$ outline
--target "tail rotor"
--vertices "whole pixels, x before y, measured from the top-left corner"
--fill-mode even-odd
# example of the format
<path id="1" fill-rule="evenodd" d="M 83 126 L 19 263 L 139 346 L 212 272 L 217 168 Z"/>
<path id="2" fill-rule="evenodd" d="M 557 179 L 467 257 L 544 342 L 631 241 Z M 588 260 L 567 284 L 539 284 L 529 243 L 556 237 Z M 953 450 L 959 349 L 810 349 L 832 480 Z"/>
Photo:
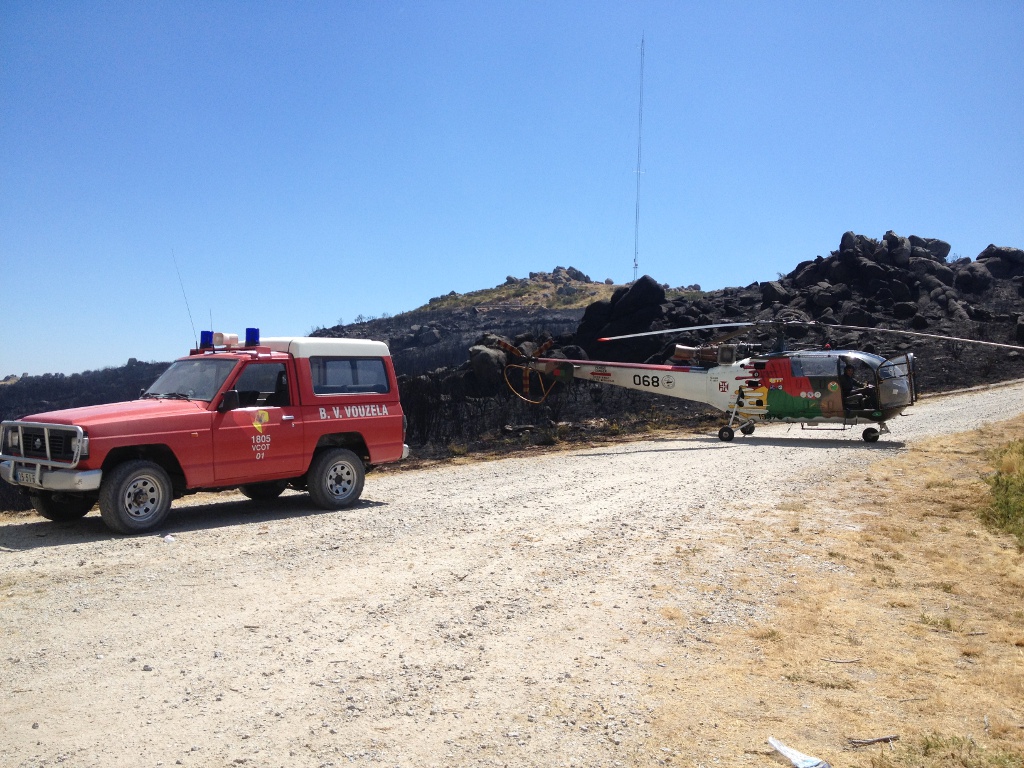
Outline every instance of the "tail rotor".
<path id="1" fill-rule="evenodd" d="M 541 371 L 534 367 L 534 363 L 544 355 L 554 344 L 553 338 L 546 341 L 531 354 L 526 354 L 517 347 L 498 338 L 497 344 L 511 356 L 511 360 L 504 368 L 503 375 L 506 383 L 515 395 L 526 402 L 533 404 L 542 404 L 553 389 L 557 381 L 546 377 Z"/>

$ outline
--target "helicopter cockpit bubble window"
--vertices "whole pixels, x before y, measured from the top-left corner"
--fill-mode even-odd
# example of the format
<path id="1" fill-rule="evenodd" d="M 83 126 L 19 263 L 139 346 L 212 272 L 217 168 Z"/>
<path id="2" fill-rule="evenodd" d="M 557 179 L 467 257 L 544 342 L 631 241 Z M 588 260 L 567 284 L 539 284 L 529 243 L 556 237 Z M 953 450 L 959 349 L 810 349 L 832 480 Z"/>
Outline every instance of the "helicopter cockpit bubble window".
<path id="1" fill-rule="evenodd" d="M 878 370 L 879 379 L 905 378 L 911 374 L 911 364 L 905 357 L 897 361 L 886 361 Z"/>
<path id="2" fill-rule="evenodd" d="M 886 361 L 883 357 L 870 353 L 858 351 L 845 351 L 842 356 L 843 362 L 852 364 L 857 368 L 858 364 L 862 364 L 873 371 L 877 371 Z"/>

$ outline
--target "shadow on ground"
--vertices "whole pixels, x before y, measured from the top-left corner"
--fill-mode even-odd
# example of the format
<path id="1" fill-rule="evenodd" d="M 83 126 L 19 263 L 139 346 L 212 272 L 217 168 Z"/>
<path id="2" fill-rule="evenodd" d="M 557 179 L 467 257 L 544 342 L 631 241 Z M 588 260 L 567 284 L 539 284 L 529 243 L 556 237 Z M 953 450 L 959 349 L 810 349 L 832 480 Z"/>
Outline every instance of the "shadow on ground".
<path id="1" fill-rule="evenodd" d="M 160 529 L 137 535 L 141 537 L 200 531 L 243 525 L 261 524 L 278 520 L 336 514 L 340 512 L 364 511 L 387 506 L 384 502 L 362 500 L 342 510 L 325 510 L 315 506 L 305 493 L 297 493 L 267 502 L 256 502 L 249 500 L 216 500 L 209 503 L 173 506 L 165 523 Z M 56 523 L 41 519 L 33 514 L 27 514 L 23 522 L 16 521 L 0 527 L 0 551 L 27 551 L 35 549 L 130 538 L 112 533 L 102 521 L 97 507 L 85 517 L 72 523 Z"/>

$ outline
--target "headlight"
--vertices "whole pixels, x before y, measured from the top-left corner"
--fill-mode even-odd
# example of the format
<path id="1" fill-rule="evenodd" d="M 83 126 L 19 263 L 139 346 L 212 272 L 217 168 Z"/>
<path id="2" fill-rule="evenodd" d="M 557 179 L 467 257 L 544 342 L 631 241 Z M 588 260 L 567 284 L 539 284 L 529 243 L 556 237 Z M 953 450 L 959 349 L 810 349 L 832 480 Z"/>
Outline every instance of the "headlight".
<path id="1" fill-rule="evenodd" d="M 79 455 L 82 459 L 88 457 L 89 449 L 89 437 L 83 435 L 81 439 L 80 439 L 77 434 L 71 437 L 70 444 L 72 451 L 78 451 L 80 445 L 82 446 Z"/>
<path id="2" fill-rule="evenodd" d="M 6 430 L 5 441 L 8 447 L 17 449 L 20 444 L 20 432 L 15 428 L 10 428 Z"/>

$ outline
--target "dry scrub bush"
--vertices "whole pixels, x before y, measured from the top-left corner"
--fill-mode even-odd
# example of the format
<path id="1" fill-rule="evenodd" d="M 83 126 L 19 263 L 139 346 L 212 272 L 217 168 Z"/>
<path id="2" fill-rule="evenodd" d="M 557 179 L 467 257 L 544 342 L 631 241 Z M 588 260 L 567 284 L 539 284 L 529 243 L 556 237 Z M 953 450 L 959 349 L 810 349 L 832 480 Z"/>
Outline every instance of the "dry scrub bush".
<path id="1" fill-rule="evenodd" d="M 993 462 L 996 468 L 995 473 L 988 478 L 991 500 L 989 507 L 982 513 L 983 519 L 990 524 L 1014 535 L 1020 544 L 1024 547 L 1024 440 L 1018 440 L 1010 443 L 996 452 Z"/>

